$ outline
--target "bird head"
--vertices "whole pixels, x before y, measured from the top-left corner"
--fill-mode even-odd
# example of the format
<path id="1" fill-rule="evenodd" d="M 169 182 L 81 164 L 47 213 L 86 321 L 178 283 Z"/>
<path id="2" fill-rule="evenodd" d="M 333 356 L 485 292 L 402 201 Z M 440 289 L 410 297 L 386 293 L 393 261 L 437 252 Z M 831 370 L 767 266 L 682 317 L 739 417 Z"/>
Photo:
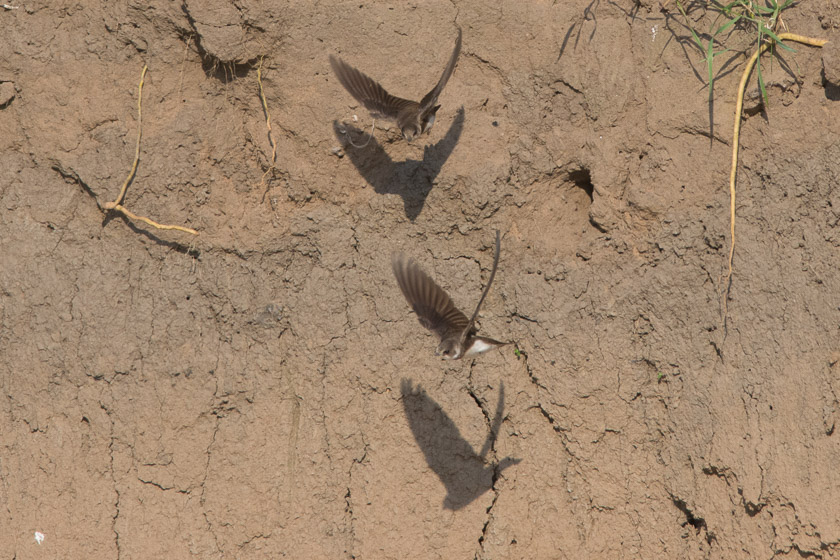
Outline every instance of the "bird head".
<path id="1" fill-rule="evenodd" d="M 445 360 L 453 360 L 461 357 L 461 350 L 460 345 L 457 340 L 450 339 L 442 341 L 436 349 L 435 354 L 441 356 Z"/>
<path id="2" fill-rule="evenodd" d="M 416 137 L 420 135 L 423 131 L 421 127 L 416 123 L 412 123 L 405 126 L 401 130 L 403 136 L 406 141 L 410 142 Z"/>

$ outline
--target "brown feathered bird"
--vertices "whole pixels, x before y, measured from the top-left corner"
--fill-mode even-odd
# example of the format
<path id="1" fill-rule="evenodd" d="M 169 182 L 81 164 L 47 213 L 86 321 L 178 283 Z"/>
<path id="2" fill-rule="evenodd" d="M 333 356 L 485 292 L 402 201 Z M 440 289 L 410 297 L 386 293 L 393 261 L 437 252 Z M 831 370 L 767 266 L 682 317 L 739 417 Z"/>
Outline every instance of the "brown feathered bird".
<path id="1" fill-rule="evenodd" d="M 329 57 L 331 65 L 339 81 L 351 95 L 376 117 L 396 121 L 405 139 L 409 141 L 432 129 L 435 119 L 436 113 L 440 106 L 436 104 L 439 96 L 454 70 L 460 53 L 462 33 L 459 27 L 454 51 L 438 83 L 418 102 L 397 97 L 390 94 L 376 81 L 333 55 Z"/>
<path id="2" fill-rule="evenodd" d="M 476 335 L 475 322 L 481 306 L 491 286 L 497 269 L 500 252 L 500 235 L 497 229 L 494 264 L 485 289 L 470 319 L 454 305 L 449 295 L 428 276 L 413 259 L 409 259 L 400 253 L 392 256 L 392 268 L 402 292 L 423 326 L 433 332 L 441 339 L 435 353 L 446 359 L 457 359 L 482 353 L 506 344 L 493 339 Z"/>

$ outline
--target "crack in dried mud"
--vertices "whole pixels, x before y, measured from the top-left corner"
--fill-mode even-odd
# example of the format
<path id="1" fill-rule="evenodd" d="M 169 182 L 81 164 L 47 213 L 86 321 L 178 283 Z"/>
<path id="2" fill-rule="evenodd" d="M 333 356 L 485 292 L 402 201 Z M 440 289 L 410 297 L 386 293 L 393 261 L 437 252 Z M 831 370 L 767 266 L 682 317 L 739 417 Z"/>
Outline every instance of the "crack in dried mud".
<path id="1" fill-rule="evenodd" d="M 108 448 L 110 457 L 110 472 L 113 485 L 113 489 L 116 496 L 114 503 L 114 513 L 112 517 L 112 530 L 114 534 L 114 541 L 117 552 L 117 558 L 121 557 L 120 534 L 117 528 L 118 519 L 120 514 L 120 507 L 121 495 L 116 477 L 114 465 L 114 444 L 116 440 L 114 433 L 114 422 L 111 411 L 105 405 L 100 402 L 99 406 L 106 414 L 110 423 L 110 431 L 109 435 L 110 439 Z"/>
<path id="2" fill-rule="evenodd" d="M 216 551 L 223 553 L 224 552 L 219 542 L 219 538 L 208 515 L 206 504 L 207 479 L 210 471 L 211 463 L 211 448 L 215 445 L 221 419 L 214 411 L 209 412 L 214 418 L 214 427 L 212 437 L 205 451 L 206 457 L 202 479 L 200 484 L 201 490 L 199 501 L 201 508 L 201 512 L 208 531 L 212 537 L 215 545 Z M 218 392 L 218 380 L 216 380 L 217 386 L 214 394 Z"/>
<path id="3" fill-rule="evenodd" d="M 500 495 L 500 490 L 495 486 L 501 474 L 501 470 L 495 447 L 495 443 L 504 420 L 504 415 L 498 426 L 494 426 L 494 422 L 481 400 L 476 394 L 473 384 L 473 370 L 477 360 L 472 360 L 469 368 L 467 391 L 481 412 L 484 418 L 490 445 L 485 455 L 480 458 L 486 462 L 490 462 L 493 466 L 493 474 L 490 488 L 494 494 L 490 505 L 485 510 L 486 517 L 478 541 L 478 549 L 475 558 L 479 560 L 484 557 L 485 549 L 484 544 L 489 526 L 493 519 L 493 509 Z M 503 385 L 500 385 L 500 393 L 503 394 Z M 500 404 L 503 398 L 500 394 Z M 493 433 L 495 429 L 498 433 Z"/>

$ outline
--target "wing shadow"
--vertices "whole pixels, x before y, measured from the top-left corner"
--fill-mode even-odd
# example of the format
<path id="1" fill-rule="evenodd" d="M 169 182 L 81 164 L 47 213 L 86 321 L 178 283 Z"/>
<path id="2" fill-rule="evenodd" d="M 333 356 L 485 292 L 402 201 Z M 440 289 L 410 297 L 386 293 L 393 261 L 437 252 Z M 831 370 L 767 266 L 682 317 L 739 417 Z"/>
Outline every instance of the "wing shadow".
<path id="1" fill-rule="evenodd" d="M 500 385 L 500 397 L 490 431 L 479 454 L 472 447 L 461 435 L 454 423 L 435 401 L 431 399 L 419 385 L 415 388 L 410 380 L 404 379 L 401 384 L 401 392 L 404 409 L 412 432 L 418 445 L 423 452 L 427 463 L 445 486 L 447 493 L 443 505 L 445 509 L 457 510 L 466 506 L 492 487 L 503 470 L 518 463 L 522 459 L 506 458 L 496 464 L 487 464 L 485 457 L 494 445 L 503 419 L 504 399 L 504 385 Z"/>
<path id="2" fill-rule="evenodd" d="M 350 160 L 364 178 L 378 194 L 398 194 L 403 200 L 406 217 L 414 221 L 422 210 L 426 199 L 442 167 L 451 154 L 461 135 L 465 118 L 463 105 L 458 111 L 455 119 L 444 137 L 434 145 L 424 147 L 423 160 L 393 161 L 375 137 L 370 137 L 370 145 L 363 148 L 356 148 L 349 144 L 346 137 L 365 138 L 359 141 L 365 143 L 368 133 L 350 125 L 333 121 L 334 133 L 343 146 Z"/>

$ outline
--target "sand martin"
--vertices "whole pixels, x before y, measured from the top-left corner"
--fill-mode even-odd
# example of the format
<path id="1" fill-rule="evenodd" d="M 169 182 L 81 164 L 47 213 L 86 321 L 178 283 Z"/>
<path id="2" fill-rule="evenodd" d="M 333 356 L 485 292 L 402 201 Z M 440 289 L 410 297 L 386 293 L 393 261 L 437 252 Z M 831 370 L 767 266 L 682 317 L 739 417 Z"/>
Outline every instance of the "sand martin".
<path id="1" fill-rule="evenodd" d="M 463 312 L 456 308 L 448 294 L 425 273 L 413 259 L 408 259 L 401 253 L 392 256 L 392 267 L 401 290 L 423 326 L 438 335 L 440 342 L 435 354 L 440 355 L 445 359 L 457 359 L 482 353 L 507 343 L 476 335 L 474 323 L 495 276 L 500 254 L 500 237 L 498 229 L 496 235 L 495 257 L 492 270 L 485 289 L 471 318 L 467 318 Z"/>
<path id="2" fill-rule="evenodd" d="M 390 94 L 377 82 L 333 55 L 329 57 L 331 65 L 338 79 L 351 95 L 377 118 L 383 118 L 395 121 L 401 130 L 403 137 L 408 141 L 430 130 L 434 124 L 436 112 L 441 107 L 435 103 L 454 70 L 461 50 L 461 29 L 459 28 L 455 47 L 449 62 L 435 87 L 418 102 L 397 97 Z"/>

